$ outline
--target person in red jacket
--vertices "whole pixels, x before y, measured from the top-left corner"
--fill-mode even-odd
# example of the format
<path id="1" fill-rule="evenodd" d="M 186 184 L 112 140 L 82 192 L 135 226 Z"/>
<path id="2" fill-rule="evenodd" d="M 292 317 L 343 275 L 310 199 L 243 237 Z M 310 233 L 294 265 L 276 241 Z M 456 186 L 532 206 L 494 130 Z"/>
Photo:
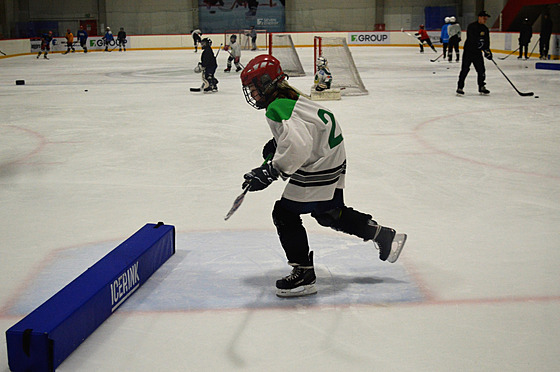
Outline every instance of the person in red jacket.
<path id="1" fill-rule="evenodd" d="M 415 34 L 418 38 L 420 41 L 420 52 L 422 53 L 424 52 L 424 48 L 423 44 L 425 43 L 429 46 L 430 46 L 433 51 L 437 53 L 436 49 L 433 45 L 429 36 L 425 29 L 423 24 L 422 23 L 419 27 L 419 31 Z"/>

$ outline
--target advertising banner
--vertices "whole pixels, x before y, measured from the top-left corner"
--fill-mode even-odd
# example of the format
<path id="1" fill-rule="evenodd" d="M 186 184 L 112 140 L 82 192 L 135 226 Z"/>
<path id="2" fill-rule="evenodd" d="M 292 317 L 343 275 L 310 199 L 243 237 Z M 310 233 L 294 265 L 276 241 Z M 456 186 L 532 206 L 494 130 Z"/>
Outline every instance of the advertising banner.
<path id="1" fill-rule="evenodd" d="M 248 29 L 252 26 L 259 30 L 265 30 L 268 32 L 285 32 L 285 11 L 284 0 L 263 0 L 257 1 L 253 0 L 249 1 L 233 0 L 199 0 L 199 23 L 202 33 L 222 33 L 232 30 L 237 30 Z"/>
<path id="2" fill-rule="evenodd" d="M 95 50 L 105 50 L 105 42 L 102 38 L 102 36 L 92 36 L 87 39 L 87 45 L 88 51 Z M 65 38 L 53 38 L 53 39 L 50 45 L 50 52 L 59 51 L 67 51 L 67 42 Z M 37 53 L 40 51 L 41 43 L 41 38 L 30 38 L 31 53 Z M 118 48 L 116 36 L 114 40 L 109 43 L 108 49 L 111 50 Z M 81 50 L 80 44 L 76 37 L 74 37 L 73 47 L 77 50 Z M 130 40 L 126 38 L 126 48 L 130 48 Z"/>
<path id="3" fill-rule="evenodd" d="M 348 44 L 390 44 L 390 32 L 359 32 L 357 33 L 350 33 L 348 37 Z"/>

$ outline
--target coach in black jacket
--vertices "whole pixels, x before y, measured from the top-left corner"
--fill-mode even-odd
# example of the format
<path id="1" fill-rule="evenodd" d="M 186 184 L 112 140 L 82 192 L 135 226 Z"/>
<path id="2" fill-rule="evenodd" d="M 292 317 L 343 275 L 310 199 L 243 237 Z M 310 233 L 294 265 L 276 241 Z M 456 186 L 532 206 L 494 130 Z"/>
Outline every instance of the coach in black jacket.
<path id="1" fill-rule="evenodd" d="M 470 24 L 467 29 L 467 36 L 464 46 L 464 50 L 462 64 L 456 91 L 458 95 L 464 95 L 463 89 L 465 84 L 465 80 L 469 72 L 471 63 L 473 64 L 478 76 L 477 79 L 479 93 L 485 95 L 490 93 L 485 86 L 485 69 L 483 56 L 490 60 L 492 59 L 492 53 L 490 50 L 489 28 L 485 25 L 490 15 L 485 11 L 481 11 L 478 15 L 478 20 Z"/>

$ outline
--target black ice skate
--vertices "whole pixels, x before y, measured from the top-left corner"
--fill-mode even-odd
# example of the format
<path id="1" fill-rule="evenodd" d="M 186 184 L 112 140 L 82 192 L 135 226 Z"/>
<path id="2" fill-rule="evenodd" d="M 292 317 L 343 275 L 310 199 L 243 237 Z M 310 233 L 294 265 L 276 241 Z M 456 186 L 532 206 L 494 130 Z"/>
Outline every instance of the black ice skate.
<path id="1" fill-rule="evenodd" d="M 379 258 L 383 261 L 387 261 L 391 263 L 396 262 L 403 248 L 406 241 L 407 235 L 405 234 L 397 234 L 395 230 L 391 228 L 385 227 L 380 225 L 376 225 L 377 229 L 375 236 L 373 240 L 379 250 Z"/>
<path id="2" fill-rule="evenodd" d="M 316 294 L 317 292 L 315 285 L 316 279 L 313 263 L 313 252 L 310 252 L 309 258 L 310 264 L 309 266 L 305 266 L 297 264 L 289 264 L 293 266 L 291 274 L 283 278 L 276 281 L 277 292 L 276 293 L 278 297 L 296 297 Z"/>
<path id="3" fill-rule="evenodd" d="M 479 93 L 482 95 L 486 95 L 490 94 L 490 91 L 484 86 L 480 86 L 479 89 Z"/>
<path id="4" fill-rule="evenodd" d="M 463 89 L 462 88 L 458 88 L 456 91 L 457 95 L 459 96 L 463 96 L 465 94 Z"/>

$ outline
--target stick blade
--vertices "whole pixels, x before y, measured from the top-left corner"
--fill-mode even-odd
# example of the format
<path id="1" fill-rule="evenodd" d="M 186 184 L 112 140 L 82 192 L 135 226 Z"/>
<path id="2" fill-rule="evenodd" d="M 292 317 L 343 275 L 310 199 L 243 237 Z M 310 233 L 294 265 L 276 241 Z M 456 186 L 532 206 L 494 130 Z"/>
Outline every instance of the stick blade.
<path id="1" fill-rule="evenodd" d="M 246 187 L 242 193 L 235 199 L 231 208 L 223 219 L 227 221 L 234 213 L 235 213 L 242 203 L 244 199 L 244 198 L 248 191 L 248 187 Z"/>
<path id="2" fill-rule="evenodd" d="M 190 91 L 193 92 L 200 92 L 201 90 L 201 88 L 190 88 Z"/>
<path id="3" fill-rule="evenodd" d="M 528 92 L 522 93 L 524 92 L 519 92 L 519 95 L 522 96 L 526 97 L 527 96 L 533 96 L 534 94 L 534 92 Z"/>

